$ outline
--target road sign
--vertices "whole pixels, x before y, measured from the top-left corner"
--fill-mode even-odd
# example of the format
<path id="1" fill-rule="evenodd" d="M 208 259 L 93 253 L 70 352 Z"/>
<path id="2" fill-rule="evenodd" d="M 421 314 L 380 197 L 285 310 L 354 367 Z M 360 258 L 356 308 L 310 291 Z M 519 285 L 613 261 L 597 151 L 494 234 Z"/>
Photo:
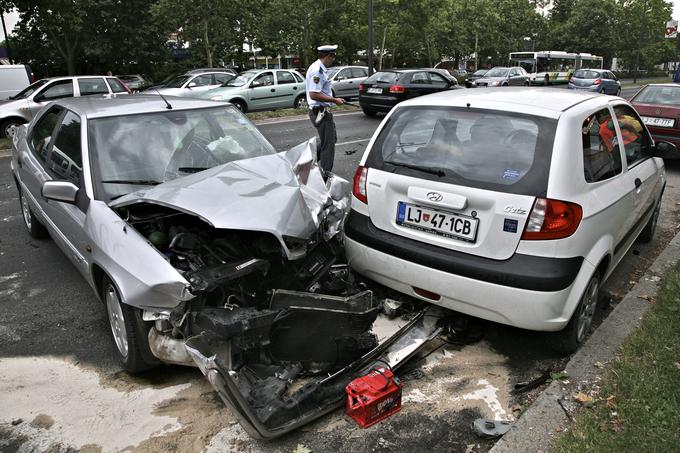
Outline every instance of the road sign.
<path id="1" fill-rule="evenodd" d="M 673 20 L 666 23 L 665 38 L 676 38 L 678 34 L 678 22 L 677 20 Z"/>

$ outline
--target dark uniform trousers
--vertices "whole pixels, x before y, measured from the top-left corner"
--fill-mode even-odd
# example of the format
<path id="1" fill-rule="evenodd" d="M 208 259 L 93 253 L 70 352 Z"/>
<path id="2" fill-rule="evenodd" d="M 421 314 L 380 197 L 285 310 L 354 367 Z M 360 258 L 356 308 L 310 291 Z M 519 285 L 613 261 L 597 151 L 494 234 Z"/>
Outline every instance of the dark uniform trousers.
<path id="1" fill-rule="evenodd" d="M 333 167 L 335 150 L 335 144 L 337 140 L 337 137 L 335 125 L 332 114 L 329 109 L 325 114 L 319 125 L 315 122 L 317 114 L 316 110 L 309 110 L 309 117 L 319 134 L 320 139 L 320 143 L 317 149 L 317 160 L 322 170 L 326 173 L 331 172 Z"/>

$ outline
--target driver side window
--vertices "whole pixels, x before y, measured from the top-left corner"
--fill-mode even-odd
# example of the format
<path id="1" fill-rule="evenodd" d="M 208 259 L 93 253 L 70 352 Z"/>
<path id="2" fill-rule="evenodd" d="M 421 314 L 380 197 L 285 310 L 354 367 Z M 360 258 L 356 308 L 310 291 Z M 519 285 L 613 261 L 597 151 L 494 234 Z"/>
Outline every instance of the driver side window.
<path id="1" fill-rule="evenodd" d="M 269 72 L 265 72 L 257 76 L 253 81 L 253 86 L 267 86 L 272 85 L 274 84 L 274 80 L 273 73 Z"/>
<path id="2" fill-rule="evenodd" d="M 49 101 L 62 98 L 73 97 L 73 84 L 71 80 L 64 80 L 62 81 L 57 81 L 53 83 L 36 96 L 40 98 L 40 101 Z"/>
<path id="3" fill-rule="evenodd" d="M 51 109 L 41 117 L 33 128 L 31 132 L 30 142 L 34 153 L 39 160 L 43 163 L 46 163 L 47 154 L 54 130 L 60 114 L 62 110 L 56 107 Z"/>

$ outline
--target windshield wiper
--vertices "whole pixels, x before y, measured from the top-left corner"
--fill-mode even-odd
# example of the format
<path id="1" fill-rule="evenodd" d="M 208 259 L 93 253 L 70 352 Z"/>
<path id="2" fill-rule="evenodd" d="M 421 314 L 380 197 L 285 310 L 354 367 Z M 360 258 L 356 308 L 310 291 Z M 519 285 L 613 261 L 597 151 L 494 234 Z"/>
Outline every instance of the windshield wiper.
<path id="1" fill-rule="evenodd" d="M 195 173 L 209 169 L 210 167 L 180 167 L 179 166 L 178 171 L 188 173 Z"/>
<path id="2" fill-rule="evenodd" d="M 392 165 L 416 170 L 442 177 L 446 176 L 446 173 L 442 170 L 438 168 L 432 167 L 421 166 L 413 164 L 402 163 L 391 161 L 383 161 L 386 163 Z"/>
<path id="3" fill-rule="evenodd" d="M 101 183 L 118 184 L 143 185 L 157 185 L 162 183 L 162 181 L 150 180 L 146 180 L 140 179 L 138 180 L 106 180 L 100 181 Z"/>

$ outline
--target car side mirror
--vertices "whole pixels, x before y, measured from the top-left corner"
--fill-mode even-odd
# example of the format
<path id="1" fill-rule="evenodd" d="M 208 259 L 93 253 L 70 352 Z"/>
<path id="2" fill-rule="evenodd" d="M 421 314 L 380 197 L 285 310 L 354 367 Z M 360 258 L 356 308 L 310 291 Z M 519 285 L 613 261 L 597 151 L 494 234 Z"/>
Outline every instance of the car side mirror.
<path id="1" fill-rule="evenodd" d="M 77 195 L 79 188 L 74 184 L 67 181 L 46 181 L 42 187 L 42 195 L 45 199 L 75 204 Z"/>
<path id="2" fill-rule="evenodd" d="M 250 86 L 252 88 L 258 87 L 262 86 L 262 82 L 257 81 L 253 81 Z"/>
<path id="3" fill-rule="evenodd" d="M 654 147 L 651 148 L 651 155 L 654 157 L 658 157 L 666 159 L 671 159 L 679 157 L 677 149 L 675 145 L 671 143 L 664 141 L 657 141 Z"/>
<path id="4" fill-rule="evenodd" d="M 45 97 L 41 94 L 37 94 L 33 99 L 34 102 L 43 102 L 45 99 Z"/>
<path id="5" fill-rule="evenodd" d="M 341 81 L 345 79 L 346 78 L 342 76 L 338 76 L 333 80 L 337 81 Z"/>

